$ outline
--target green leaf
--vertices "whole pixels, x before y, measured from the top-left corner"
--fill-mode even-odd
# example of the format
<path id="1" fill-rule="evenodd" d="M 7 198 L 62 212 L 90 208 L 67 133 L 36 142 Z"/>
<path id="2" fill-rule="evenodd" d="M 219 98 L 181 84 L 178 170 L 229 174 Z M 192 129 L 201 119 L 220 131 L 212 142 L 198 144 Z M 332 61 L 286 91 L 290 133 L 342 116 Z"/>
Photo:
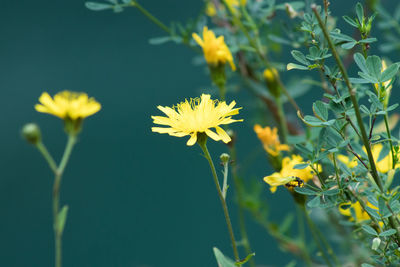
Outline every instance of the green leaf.
<path id="1" fill-rule="evenodd" d="M 323 194 L 329 196 L 333 196 L 339 194 L 340 190 L 339 192 L 339 189 L 335 188 L 335 189 L 328 190 L 323 192 Z"/>
<path id="2" fill-rule="evenodd" d="M 304 169 L 310 165 L 307 163 L 300 163 L 302 164 L 297 164 L 292 168 L 295 169 Z"/>
<path id="3" fill-rule="evenodd" d="M 370 72 L 368 70 L 364 56 L 360 53 L 358 53 L 354 54 L 354 58 L 353 56 L 355 62 L 362 72 L 366 73 Z"/>
<path id="4" fill-rule="evenodd" d="M 388 67 L 385 71 L 383 71 L 380 78 L 380 82 L 384 82 L 389 80 L 393 78 L 397 73 L 399 69 L 399 66 L 396 64 L 392 64 L 392 65 Z"/>
<path id="5" fill-rule="evenodd" d="M 361 267 L 376 267 L 367 263 L 363 263 L 362 265 L 361 263 Z"/>
<path id="6" fill-rule="evenodd" d="M 287 63 L 287 70 L 297 69 L 300 70 L 308 70 L 308 67 L 301 65 L 293 63 L 289 63 L 288 65 Z"/>
<path id="7" fill-rule="evenodd" d="M 310 65 L 310 62 L 306 59 L 305 55 L 301 52 L 296 50 L 292 50 L 291 53 L 294 59 L 301 63 L 305 65 Z"/>
<path id="8" fill-rule="evenodd" d="M 218 265 L 218 267 L 236 267 L 235 262 L 229 258 L 224 255 L 218 248 L 214 247 L 213 246 L 213 251 L 217 261 Z"/>
<path id="9" fill-rule="evenodd" d="M 357 41 L 353 41 L 351 42 L 345 43 L 340 46 L 344 49 L 348 49 L 346 50 L 351 49 L 358 43 Z"/>
<path id="10" fill-rule="evenodd" d="M 356 40 L 351 37 L 347 35 L 336 32 L 330 32 L 330 36 L 334 39 L 341 41 L 352 42 L 357 42 Z"/>
<path id="11" fill-rule="evenodd" d="M 362 72 L 358 72 L 359 76 L 360 76 L 364 79 L 370 82 L 370 83 L 374 83 L 374 84 L 379 82 L 378 79 L 379 78 L 376 78 L 366 73 Z"/>
<path id="12" fill-rule="evenodd" d="M 93 11 L 100 11 L 108 9 L 112 9 L 113 7 L 113 5 L 101 3 L 93 2 L 86 2 L 85 4 L 86 8 L 87 8 Z"/>
<path id="13" fill-rule="evenodd" d="M 149 39 L 149 43 L 152 45 L 160 45 L 165 43 L 171 41 L 178 43 L 180 43 L 182 40 L 182 38 L 177 36 L 164 36 L 162 37 L 157 37 Z"/>
<path id="14" fill-rule="evenodd" d="M 369 215 L 373 216 L 375 219 L 379 220 L 381 219 L 379 214 L 378 214 L 377 210 L 372 208 L 368 206 L 365 207 L 365 208 Z"/>
<path id="15" fill-rule="evenodd" d="M 319 192 L 314 191 L 310 189 L 303 187 L 296 187 L 295 186 L 294 191 L 300 194 L 307 195 L 319 195 Z"/>
<path id="16" fill-rule="evenodd" d="M 358 19 L 360 23 L 363 23 L 364 19 L 364 13 L 362 4 L 358 2 L 356 5 L 356 12 Z"/>
<path id="17" fill-rule="evenodd" d="M 379 81 L 381 76 L 381 72 L 382 66 L 381 59 L 377 56 L 373 55 L 375 56 L 369 56 L 366 61 L 366 65 L 368 69 L 368 74 L 370 75 Z"/>
<path id="18" fill-rule="evenodd" d="M 367 225 L 363 225 L 362 228 L 363 230 L 369 234 L 373 235 L 378 236 L 378 234 L 371 226 Z"/>
<path id="19" fill-rule="evenodd" d="M 348 16 L 343 16 L 342 18 L 349 24 L 354 27 L 357 28 L 358 28 L 359 25 L 358 25 L 357 21 L 354 20 Z"/>
<path id="20" fill-rule="evenodd" d="M 311 201 L 310 200 L 307 204 L 308 207 L 313 208 L 321 206 L 320 197 L 321 196 L 318 196 L 314 197 Z"/>
<path id="21" fill-rule="evenodd" d="M 64 206 L 63 206 L 61 210 L 58 214 L 57 217 L 56 226 L 56 230 L 58 234 L 62 234 L 64 229 L 67 217 L 68 210 L 68 206 L 66 205 Z"/>
<path id="22" fill-rule="evenodd" d="M 370 43 L 375 42 L 378 40 L 375 38 L 365 38 L 367 39 L 360 40 L 359 43 Z"/>
<path id="23" fill-rule="evenodd" d="M 394 229 L 390 229 L 388 230 L 387 230 L 379 234 L 379 236 L 388 236 L 392 235 L 396 233 L 396 230 Z"/>
<path id="24" fill-rule="evenodd" d="M 318 118 L 325 121 L 328 120 L 328 110 L 326 104 L 321 101 L 316 101 L 313 105 L 312 110 L 313 108 L 314 115 Z"/>

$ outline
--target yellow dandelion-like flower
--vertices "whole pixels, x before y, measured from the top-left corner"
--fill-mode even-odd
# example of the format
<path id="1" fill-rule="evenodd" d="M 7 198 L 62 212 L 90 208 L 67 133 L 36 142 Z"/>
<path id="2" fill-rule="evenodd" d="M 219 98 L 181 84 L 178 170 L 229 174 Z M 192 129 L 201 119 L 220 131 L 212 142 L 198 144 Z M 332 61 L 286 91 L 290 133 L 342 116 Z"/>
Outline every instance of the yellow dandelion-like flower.
<path id="1" fill-rule="evenodd" d="M 346 216 L 351 217 L 350 219 L 351 221 L 355 220 L 355 222 L 359 223 L 366 220 L 370 220 L 371 219 L 367 212 L 366 213 L 359 202 L 352 203 L 348 202 L 344 203 L 339 206 L 339 211 L 342 215 Z M 375 210 L 377 210 L 377 208 L 369 202 L 367 202 L 366 205 L 371 208 Z M 354 212 L 355 218 L 352 217 L 351 208 Z M 346 209 L 342 207 L 346 205 L 346 206 L 350 205 L 350 207 Z"/>
<path id="2" fill-rule="evenodd" d="M 258 137 L 262 143 L 266 152 L 272 156 L 278 156 L 281 150 L 282 151 L 289 151 L 289 146 L 285 144 L 281 144 L 279 140 L 278 131 L 277 127 L 272 128 L 268 127 L 263 128 L 259 125 L 257 124 L 255 125 L 254 126 L 254 130 Z"/>
<path id="3" fill-rule="evenodd" d="M 152 127 L 152 132 L 166 133 L 172 136 L 181 137 L 190 135 L 190 139 L 187 141 L 187 145 L 192 146 L 197 142 L 197 133 L 204 133 L 213 140 L 218 141 L 222 140 L 225 144 L 232 140 L 229 136 L 219 125 L 229 124 L 235 122 L 244 120 L 236 120 L 232 119 L 232 116 L 238 114 L 240 108 L 234 108 L 236 102 L 232 101 L 228 106 L 225 101 L 220 102 L 215 100 L 211 100 L 209 94 L 202 94 L 200 99 L 198 98 L 186 100 L 173 107 L 169 107 L 157 106 L 161 111 L 167 115 L 167 117 L 159 116 L 152 116 L 153 123 L 157 124 L 170 126 L 169 128 L 163 127 Z M 216 132 L 212 131 L 211 128 L 215 128 Z"/>
<path id="4" fill-rule="evenodd" d="M 308 166 L 302 169 L 295 169 L 294 167 L 299 164 L 305 163 L 302 157 L 298 155 L 292 155 L 292 158 L 286 156 L 282 161 L 282 167 L 280 172 L 276 172 L 269 176 L 264 177 L 264 181 L 271 186 L 270 190 L 274 193 L 278 187 L 276 186 L 285 185 L 293 181 L 297 181 L 299 179 L 304 183 L 308 181 L 313 178 L 315 174 L 312 168 Z M 314 167 L 319 171 L 323 170 L 320 165 Z"/>
<path id="5" fill-rule="evenodd" d="M 46 92 L 42 93 L 39 99 L 40 104 L 36 104 L 35 108 L 38 112 L 47 113 L 58 117 L 62 119 L 68 119 L 73 121 L 83 119 L 96 113 L 101 109 L 101 105 L 93 98 L 89 98 L 86 93 L 82 93 L 67 91 L 63 91 L 56 94 L 53 98 Z"/>
<path id="6" fill-rule="evenodd" d="M 224 40 L 224 36 L 220 36 L 217 38 L 212 30 L 210 30 L 205 26 L 203 29 L 203 39 L 198 35 L 194 32 L 192 35 L 196 42 L 201 46 L 203 50 L 204 56 L 208 64 L 215 65 L 229 63 L 233 71 L 236 69 L 233 61 L 233 57 L 229 49 Z"/>

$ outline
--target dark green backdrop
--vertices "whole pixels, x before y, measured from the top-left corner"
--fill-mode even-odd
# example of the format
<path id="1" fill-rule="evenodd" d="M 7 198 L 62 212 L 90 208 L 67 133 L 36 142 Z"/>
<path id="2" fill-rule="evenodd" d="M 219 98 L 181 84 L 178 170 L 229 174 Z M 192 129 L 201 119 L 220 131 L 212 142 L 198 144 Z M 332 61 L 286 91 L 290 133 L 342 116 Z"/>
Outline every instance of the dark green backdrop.
<path id="1" fill-rule="evenodd" d="M 186 147 L 186 138 L 175 138 L 151 132 L 151 115 L 159 115 L 156 105 L 171 105 L 187 97 L 198 96 L 210 83 L 203 67 L 192 66 L 193 52 L 185 47 L 173 45 L 150 46 L 147 39 L 162 35 L 161 31 L 133 8 L 118 15 L 111 12 L 93 12 L 86 9 L 83 1 L 41 0 L 36 1 L 2 1 L 0 11 L 0 87 L 2 100 L 0 122 L 1 163 L 0 192 L 0 266 L 34 266 L 47 267 L 53 265 L 53 243 L 51 202 L 52 176 L 46 164 L 37 151 L 20 137 L 20 129 L 24 123 L 34 121 L 41 125 L 45 144 L 58 160 L 61 155 L 66 140 L 60 119 L 34 111 L 33 107 L 42 91 L 47 91 L 52 94 L 65 89 L 86 92 L 97 99 L 104 106 L 99 113 L 85 121 L 84 128 L 66 171 L 62 185 L 61 200 L 70 207 L 64 238 L 64 266 L 69 267 L 195 267 L 216 266 L 212 251 L 214 245 L 231 256 L 228 236 L 219 203 L 207 164 L 197 147 Z M 249 178 L 260 179 L 270 172 L 250 122 L 246 119 L 254 110 L 250 96 L 243 91 L 237 99 L 238 104 L 244 108 L 241 117 L 246 121 L 233 127 L 239 131 L 239 152 L 257 151 L 260 159 L 248 170 Z M 182 20 L 195 16 L 202 5 L 202 1 L 162 0 L 141 1 L 163 21 Z M 259 226 L 250 223 L 250 237 L 259 262 L 282 266 L 290 261 L 290 256 L 280 253 L 274 240 L 263 232 Z M 266 185 L 264 194 L 270 199 L 284 201 L 272 211 L 278 215 L 284 214 L 292 205 L 285 194 L 271 196 Z M 347 7 L 332 0 L 335 10 L 342 13 L 357 1 L 347 1 Z M 211 149 L 215 157 L 225 150 L 222 144 L 212 144 Z M 230 198 L 233 221 L 237 225 L 235 209 Z"/>

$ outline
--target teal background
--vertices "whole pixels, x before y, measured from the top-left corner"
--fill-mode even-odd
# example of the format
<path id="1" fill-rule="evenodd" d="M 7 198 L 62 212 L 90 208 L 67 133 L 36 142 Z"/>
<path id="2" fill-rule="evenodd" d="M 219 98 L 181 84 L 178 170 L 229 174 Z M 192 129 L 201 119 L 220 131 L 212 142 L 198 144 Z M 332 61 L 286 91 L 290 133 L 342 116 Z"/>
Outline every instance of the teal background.
<path id="1" fill-rule="evenodd" d="M 193 267 L 216 266 L 211 247 L 216 246 L 230 256 L 231 250 L 222 212 L 208 166 L 197 147 L 186 147 L 187 138 L 175 138 L 151 132 L 151 115 L 161 115 L 156 105 L 172 105 L 188 97 L 195 97 L 211 86 L 205 68 L 192 65 L 194 54 L 190 49 L 170 43 L 160 46 L 150 46 L 147 39 L 165 34 L 134 9 L 129 9 L 119 15 L 109 11 L 93 12 L 84 7 L 84 1 L 41 0 L 37 1 L 2 1 L 0 11 L 0 86 L 2 100 L 0 122 L 1 161 L 0 194 L 0 266 L 53 266 L 53 239 L 51 206 L 52 174 L 38 152 L 21 138 L 20 129 L 25 123 L 33 121 L 41 126 L 44 142 L 57 161 L 61 157 L 66 140 L 61 120 L 49 115 L 37 113 L 33 108 L 42 91 L 52 94 L 65 89 L 86 92 L 102 103 L 102 111 L 85 121 L 84 128 L 65 173 L 61 193 L 61 201 L 70 207 L 63 241 L 64 267 L 128 267 L 189 266 Z M 261 180 L 270 170 L 252 128 L 252 122 L 245 119 L 255 114 L 254 99 L 244 90 L 237 95 L 228 95 L 228 99 L 235 99 L 243 109 L 240 116 L 246 122 L 232 126 L 238 133 L 239 162 L 249 151 L 259 157 L 247 168 L 248 179 Z M 249 222 L 250 237 L 258 262 L 282 267 L 291 260 L 291 255 L 280 252 L 275 241 L 257 225 Z M 142 1 L 144 5 L 163 21 L 185 20 L 196 15 L 203 4 L 201 1 L 159 0 Z M 279 205 L 271 208 L 277 219 L 293 207 L 286 194 L 271 195 L 265 185 L 265 196 Z M 357 1 L 331 1 L 333 10 L 343 14 L 343 10 L 349 10 Z M 215 158 L 225 150 L 225 145 L 212 143 L 210 149 Z M 237 227 L 235 207 L 231 196 L 229 202 L 234 223 Z M 311 106 L 307 99 L 302 99 L 303 106 Z"/>

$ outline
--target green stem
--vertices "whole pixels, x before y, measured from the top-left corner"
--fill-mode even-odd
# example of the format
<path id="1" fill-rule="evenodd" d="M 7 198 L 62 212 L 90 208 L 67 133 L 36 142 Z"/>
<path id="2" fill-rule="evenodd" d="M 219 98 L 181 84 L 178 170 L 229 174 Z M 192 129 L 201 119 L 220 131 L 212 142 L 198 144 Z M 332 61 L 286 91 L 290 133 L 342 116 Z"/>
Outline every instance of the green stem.
<path id="1" fill-rule="evenodd" d="M 206 137 L 203 137 L 199 138 L 198 136 L 198 143 L 202 150 L 210 166 L 215 185 L 220 199 L 224 214 L 231 241 L 233 249 L 235 260 L 237 262 L 241 261 L 240 260 L 238 251 L 231 222 L 229 214 L 227 205 L 222 193 L 221 189 L 216 172 L 215 167 L 209 152 L 206 145 Z"/>
<path id="2" fill-rule="evenodd" d="M 37 148 L 47 162 L 51 170 L 55 173 L 56 173 L 57 169 L 57 167 L 56 163 L 51 155 L 48 151 L 44 144 L 41 141 L 36 144 L 36 146 Z"/>
<path id="3" fill-rule="evenodd" d="M 322 245 L 320 239 L 319 241 L 318 234 L 316 228 L 309 215 L 304 205 L 300 205 L 301 210 L 302 210 L 305 217 L 310 230 L 314 240 L 318 248 L 321 253 L 322 258 L 323 258 L 328 266 L 332 267 L 332 265 Z"/>
<path id="4" fill-rule="evenodd" d="M 287 143 L 288 134 L 288 130 L 287 123 L 284 111 L 283 106 L 281 99 L 281 97 L 277 96 L 279 97 L 275 97 L 278 113 L 280 119 L 280 123 L 283 140 L 283 143 Z"/>
<path id="5" fill-rule="evenodd" d="M 298 220 L 298 227 L 300 239 L 305 252 L 304 254 L 304 258 L 307 266 L 311 266 L 312 264 L 311 258 L 308 252 L 306 241 L 305 232 L 304 215 L 303 217 L 302 209 L 300 204 L 296 204 L 296 212 Z"/>
<path id="6" fill-rule="evenodd" d="M 331 51 L 337 63 L 342 74 L 344 80 L 347 86 L 354 109 L 356 116 L 359 128 L 361 132 L 362 140 L 367 151 L 368 158 L 370 163 L 371 171 L 372 176 L 375 182 L 382 193 L 384 193 L 383 185 L 381 180 L 378 174 L 375 163 L 372 153 L 370 144 L 361 115 L 356 97 L 355 96 L 355 91 L 352 86 L 349 80 L 347 72 L 341 60 L 331 39 L 325 26 L 322 21 L 316 6 L 317 5 L 313 4 L 312 9 L 316 17 L 330 48 Z M 396 231 L 397 243 L 400 244 L 400 233 L 398 225 L 392 215 L 388 218 L 391 225 Z"/>
<path id="7" fill-rule="evenodd" d="M 352 86 L 349 80 L 347 72 L 338 54 L 334 45 L 324 24 L 320 16 L 315 4 L 313 4 L 312 9 L 318 21 L 319 25 L 322 30 L 326 40 L 327 40 L 330 49 L 337 63 L 347 87 L 353 105 L 357 120 L 358 125 L 360 130 L 363 143 L 367 151 L 368 157 L 370 164 L 371 169 L 371 173 L 376 183 L 382 192 L 383 190 L 382 183 L 377 171 L 374 159 L 372 154 L 370 145 L 369 141 L 361 115 L 359 108 L 358 102 L 355 96 L 355 91 Z"/>
<path id="8" fill-rule="evenodd" d="M 163 23 L 155 17 L 143 7 L 135 0 L 131 0 L 131 5 L 135 7 L 144 15 L 149 19 L 155 24 L 170 35 L 172 35 L 172 33 L 170 29 Z"/>
<path id="9" fill-rule="evenodd" d="M 76 142 L 76 136 L 70 134 L 68 137 L 68 141 L 61 161 L 59 166 L 55 172 L 55 178 L 53 186 L 53 220 L 54 226 L 53 224 L 55 243 L 55 267 L 62 267 L 62 230 L 59 229 L 59 221 L 58 223 L 59 217 L 60 207 L 59 203 L 60 195 L 60 189 L 62 178 L 63 173 L 66 166 L 74 145 Z"/>
<path id="10" fill-rule="evenodd" d="M 341 184 L 340 177 L 336 161 L 336 155 L 337 154 L 333 153 L 333 161 L 336 175 L 336 179 L 337 183 L 339 189 L 342 190 L 342 186 Z"/>
<path id="11" fill-rule="evenodd" d="M 234 143 L 230 148 L 230 153 L 232 162 L 232 166 L 231 170 L 234 184 L 234 188 L 236 193 L 238 204 L 238 209 L 239 227 L 241 238 L 247 255 L 251 254 L 252 252 L 247 232 L 245 219 L 244 214 L 244 203 L 241 185 L 240 182 L 240 178 L 238 177 L 236 164 L 237 160 L 235 145 Z M 249 265 L 252 267 L 256 267 L 255 261 L 253 256 L 249 261 Z"/>

